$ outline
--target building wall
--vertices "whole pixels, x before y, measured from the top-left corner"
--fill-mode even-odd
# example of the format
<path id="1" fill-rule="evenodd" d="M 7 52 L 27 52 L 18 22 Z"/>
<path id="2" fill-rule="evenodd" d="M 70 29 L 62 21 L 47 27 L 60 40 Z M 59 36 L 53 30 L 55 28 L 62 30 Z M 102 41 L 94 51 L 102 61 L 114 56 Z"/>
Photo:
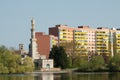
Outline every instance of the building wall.
<path id="1" fill-rule="evenodd" d="M 82 30 L 86 31 L 87 35 L 86 34 L 87 42 L 87 47 L 86 45 L 87 49 L 87 52 L 90 53 L 95 53 L 95 40 L 96 42 L 95 37 L 95 33 L 96 29 L 89 28 L 89 26 L 78 26 L 77 30 L 80 29 L 78 30 Z"/>
<path id="2" fill-rule="evenodd" d="M 109 44 L 109 37 L 110 39 L 109 35 L 110 37 L 109 33 L 109 29 L 103 28 L 97 28 L 96 33 L 95 37 L 96 35 L 96 51 L 99 55 L 103 55 L 104 54 L 108 56 L 110 55 Z"/>
<path id="3" fill-rule="evenodd" d="M 56 45 L 58 45 L 58 37 L 51 35 L 50 36 L 50 48 L 51 48 Z"/>
<path id="4" fill-rule="evenodd" d="M 115 51 L 113 52 L 118 53 L 120 53 L 120 31 L 116 31 L 115 34 L 115 40 L 114 38 L 115 42 L 114 45 L 115 49 L 114 47 Z"/>
<path id="5" fill-rule="evenodd" d="M 65 25 L 61 25 L 58 29 L 59 29 L 59 39 L 60 41 L 58 42 L 67 41 L 73 41 L 73 32 L 74 28 L 71 28 Z"/>
<path id="6" fill-rule="evenodd" d="M 49 34 L 51 35 L 58 36 L 58 29 L 59 25 L 56 25 L 56 27 L 53 27 L 49 28 Z"/>
<path id="7" fill-rule="evenodd" d="M 44 33 L 40 32 L 36 32 L 35 34 L 36 40 L 37 38 L 38 51 L 40 55 L 45 55 L 47 59 L 48 59 L 50 51 L 50 35 L 45 35 Z"/>
<path id="8" fill-rule="evenodd" d="M 74 49 L 74 53 L 79 53 L 81 55 L 87 55 L 87 51 L 88 53 L 87 49 L 88 45 L 87 38 L 87 31 L 85 30 L 74 30 L 74 33 L 73 31 L 74 39 L 73 37 L 74 41 L 74 47 L 75 45 Z"/>
<path id="9" fill-rule="evenodd" d="M 73 32 L 74 28 L 69 27 L 66 25 L 57 25 L 54 27 L 49 28 L 49 34 L 52 35 L 59 37 L 58 38 L 58 42 L 60 43 L 64 41 L 72 41 L 73 39 Z"/>
<path id="10" fill-rule="evenodd" d="M 42 62 L 42 68 L 50 68 L 48 69 L 53 68 L 54 68 L 53 65 L 54 65 L 53 62 L 54 64 L 53 59 L 43 59 Z"/>
<path id="11" fill-rule="evenodd" d="M 95 37 L 95 30 L 89 30 L 87 35 L 88 39 L 87 42 L 88 40 L 88 47 L 90 54 L 91 52 L 95 53 L 95 40 L 96 42 Z"/>

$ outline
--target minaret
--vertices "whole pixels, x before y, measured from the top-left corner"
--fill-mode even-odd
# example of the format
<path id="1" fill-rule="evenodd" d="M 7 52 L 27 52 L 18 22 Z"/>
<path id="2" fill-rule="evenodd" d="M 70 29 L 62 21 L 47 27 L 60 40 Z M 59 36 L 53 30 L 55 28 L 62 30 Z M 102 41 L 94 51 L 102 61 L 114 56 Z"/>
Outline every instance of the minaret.
<path id="1" fill-rule="evenodd" d="M 35 21 L 32 17 L 31 24 L 31 28 L 32 26 L 31 31 L 31 38 L 34 38 L 35 40 Z"/>
<path id="2" fill-rule="evenodd" d="M 35 37 L 35 20 L 33 18 L 31 21 L 31 25 L 32 29 L 31 27 L 31 33 L 30 46 L 29 45 L 30 51 L 30 56 L 34 59 L 32 60 L 39 59 L 40 59 L 40 55 L 37 50 L 38 50 L 36 41 L 37 41 Z"/>

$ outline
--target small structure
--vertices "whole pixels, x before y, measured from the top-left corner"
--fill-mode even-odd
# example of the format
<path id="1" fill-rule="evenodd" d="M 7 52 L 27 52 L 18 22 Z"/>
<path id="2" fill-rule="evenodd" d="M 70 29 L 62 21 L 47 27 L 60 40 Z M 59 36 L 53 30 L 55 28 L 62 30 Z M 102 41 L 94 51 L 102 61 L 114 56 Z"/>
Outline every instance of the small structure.
<path id="1" fill-rule="evenodd" d="M 24 44 L 19 44 L 19 52 L 22 58 L 23 61 L 24 57 L 25 59 L 28 54 L 28 51 L 26 50 L 24 50 Z"/>
<path id="2" fill-rule="evenodd" d="M 54 68 L 53 63 L 54 65 L 53 60 L 54 59 L 41 59 L 40 61 L 41 67 L 41 71 L 49 71 L 53 69 Z"/>

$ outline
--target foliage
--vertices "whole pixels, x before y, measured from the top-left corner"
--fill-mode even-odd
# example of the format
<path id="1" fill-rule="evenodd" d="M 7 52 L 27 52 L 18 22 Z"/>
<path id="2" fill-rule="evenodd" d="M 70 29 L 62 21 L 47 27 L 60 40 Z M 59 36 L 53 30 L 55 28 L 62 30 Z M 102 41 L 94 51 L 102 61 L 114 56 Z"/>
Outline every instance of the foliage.
<path id="1" fill-rule="evenodd" d="M 69 63 L 67 55 L 63 47 L 61 46 L 53 46 L 52 50 L 50 52 L 49 57 L 50 59 L 54 59 L 54 66 L 57 67 L 61 67 L 63 69 L 67 68 L 69 65 Z"/>
<path id="2" fill-rule="evenodd" d="M 33 63 L 31 59 L 29 58 L 24 58 L 26 59 L 22 60 L 20 55 L 16 54 L 15 53 L 15 52 L 9 50 L 4 46 L 0 46 L 0 73 L 23 73 L 27 71 L 29 71 L 29 72 L 33 70 Z M 22 62 L 23 61 L 23 64 L 21 64 Z"/>
<path id="3" fill-rule="evenodd" d="M 66 52 L 67 55 L 73 57 L 71 56 L 75 56 L 74 55 L 73 51 L 74 53 L 73 48 L 74 48 L 73 41 L 68 42 L 66 41 L 67 42 L 62 42 L 61 41 L 60 46 L 62 46 Z"/>
<path id="4" fill-rule="evenodd" d="M 104 59 L 102 56 L 93 56 L 90 61 L 90 66 L 91 70 L 95 71 L 93 70 L 99 70 L 103 69 L 105 64 Z"/>
<path id="5" fill-rule="evenodd" d="M 79 68 L 79 70 L 84 71 L 91 71 L 89 67 L 90 65 L 88 61 L 83 61 L 85 62 L 82 62 Z"/>
<path id="6" fill-rule="evenodd" d="M 77 57 L 76 55 L 76 59 L 74 59 L 73 67 L 80 67 L 82 62 L 89 60 L 87 58 L 87 56 L 82 56 L 78 55 Z"/>
<path id="7" fill-rule="evenodd" d="M 67 67 L 68 65 L 76 68 L 79 68 L 78 71 L 84 71 L 82 72 L 91 71 L 89 72 L 94 71 L 120 71 L 120 54 L 117 54 L 112 57 L 111 56 L 107 56 L 107 57 L 103 55 L 95 55 L 91 56 L 90 60 L 88 61 L 87 55 L 86 57 L 84 56 L 76 55 L 72 53 L 73 51 L 67 48 L 68 45 L 67 44 L 70 44 L 68 43 L 67 42 L 66 45 L 64 43 L 63 48 L 66 50 L 65 51 L 63 51 L 61 50 L 60 49 L 61 45 L 60 47 L 56 46 L 53 47 L 51 51 L 49 57 L 50 55 L 50 58 L 54 59 L 55 68 L 56 67 L 66 68 L 62 66 L 66 66 L 63 64 L 68 64 Z M 66 51 L 67 54 L 67 55 L 61 53 L 66 53 L 64 52 Z M 67 57 L 68 54 L 68 59 Z M 71 53 L 71 57 L 70 55 Z M 67 60 L 64 60 L 65 59 Z"/>
<path id="8" fill-rule="evenodd" d="M 81 58 L 80 61 L 79 66 L 79 70 L 82 71 L 89 71 L 89 65 L 90 67 L 88 60 L 83 58 Z"/>
<path id="9" fill-rule="evenodd" d="M 120 55 L 118 54 L 116 54 L 116 55 L 112 57 L 109 63 L 109 70 L 112 71 L 120 71 Z"/>
<path id="10" fill-rule="evenodd" d="M 79 71 L 99 71 L 107 69 L 106 68 L 105 64 L 104 59 L 103 57 L 99 55 L 100 56 L 93 56 L 90 60 L 90 61 L 85 60 L 87 59 L 81 59 L 79 69 Z"/>
<path id="11" fill-rule="evenodd" d="M 26 57 L 23 61 L 23 65 L 25 70 L 25 72 L 32 72 L 34 68 L 34 63 L 33 63 L 31 58 L 30 57 Z"/>
<path id="12" fill-rule="evenodd" d="M 74 53 L 74 48 L 73 50 L 74 46 L 73 41 L 67 42 L 66 40 L 65 42 L 61 42 L 60 45 L 61 46 L 63 47 L 66 53 L 69 58 L 69 61 L 70 65 L 68 66 L 73 67 L 74 64 L 73 64 L 76 59 L 76 55 Z"/>

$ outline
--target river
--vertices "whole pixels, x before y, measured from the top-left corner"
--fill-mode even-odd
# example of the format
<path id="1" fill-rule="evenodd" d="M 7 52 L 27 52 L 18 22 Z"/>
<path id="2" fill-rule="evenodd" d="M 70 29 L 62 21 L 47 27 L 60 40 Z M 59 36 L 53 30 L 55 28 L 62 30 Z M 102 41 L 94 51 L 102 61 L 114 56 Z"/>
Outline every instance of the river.
<path id="1" fill-rule="evenodd" d="M 36 73 L 32 74 L 11 74 L 7 75 L 9 74 L 0 75 L 0 80 L 120 80 L 120 72 L 110 73 L 104 72 L 106 73 L 38 73 L 34 74 Z"/>

